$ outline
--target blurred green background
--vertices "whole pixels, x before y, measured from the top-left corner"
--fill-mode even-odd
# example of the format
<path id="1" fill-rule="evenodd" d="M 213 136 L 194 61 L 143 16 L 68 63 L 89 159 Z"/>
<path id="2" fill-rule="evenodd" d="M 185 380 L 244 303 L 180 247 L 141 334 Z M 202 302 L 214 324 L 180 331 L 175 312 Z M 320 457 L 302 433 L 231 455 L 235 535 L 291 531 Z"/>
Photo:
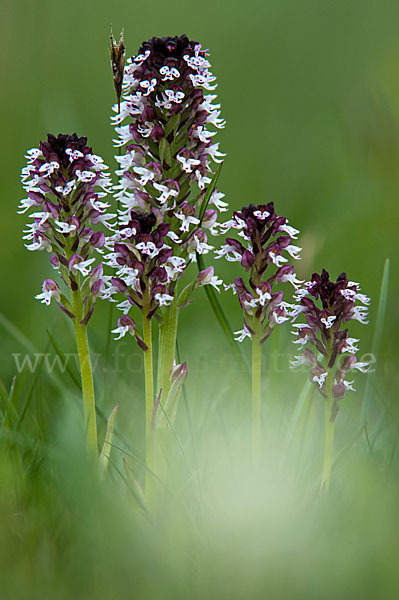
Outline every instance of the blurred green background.
<path id="1" fill-rule="evenodd" d="M 0 557 L 10 574 L 5 589 L 6 598 L 129 598 L 137 588 L 144 598 L 225 598 L 265 597 L 259 590 L 267 589 L 272 598 L 341 599 L 362 597 L 397 598 L 397 487 L 390 496 L 381 482 L 381 470 L 397 480 L 399 317 L 398 239 L 399 219 L 399 3 L 395 0 L 279 0 L 235 2 L 209 0 L 193 3 L 161 0 L 140 2 L 2 0 L 0 25 L 2 145 L 1 174 L 1 311 L 20 333 L 1 326 L 1 378 L 8 390 L 16 368 L 12 354 L 26 352 L 25 336 L 38 352 L 49 351 L 46 327 L 53 331 L 65 351 L 75 351 L 69 325 L 54 305 L 48 309 L 35 300 L 43 279 L 51 275 L 47 253 L 28 253 L 20 239 L 28 217 L 16 214 L 17 203 L 24 195 L 19 179 L 26 149 L 37 146 L 49 131 L 86 135 L 92 148 L 114 169 L 110 108 L 115 100 L 109 60 L 109 35 L 111 24 L 116 37 L 123 27 L 128 56 L 135 54 L 142 41 L 150 37 L 185 33 L 209 48 L 226 128 L 216 136 L 227 155 L 219 184 L 233 210 L 245 204 L 274 201 L 277 211 L 301 231 L 302 261 L 296 265 L 301 279 L 325 267 L 334 278 L 343 270 L 372 298 L 369 327 L 354 324 L 352 335 L 361 338 L 361 353 L 370 352 L 384 260 L 391 258 L 391 272 L 385 330 L 374 383 L 373 417 L 379 424 L 372 459 L 363 446 L 343 472 L 332 506 L 319 505 L 315 513 L 299 501 L 290 484 L 269 473 L 270 490 L 243 485 L 240 463 L 227 481 L 225 456 L 219 461 L 221 427 L 230 428 L 233 455 L 241 435 L 239 420 L 247 409 L 229 377 L 230 352 L 202 291 L 182 313 L 178 342 L 190 369 L 188 387 L 196 425 L 206 423 L 204 463 L 211 467 L 203 492 L 209 494 L 207 526 L 196 525 L 168 507 L 157 535 L 147 531 L 126 506 L 115 508 L 112 492 L 97 489 L 80 463 L 79 449 L 68 425 L 59 425 L 68 406 L 60 383 L 70 386 L 67 374 L 57 374 L 58 380 L 43 378 L 28 395 L 26 433 L 55 443 L 54 454 L 32 486 L 3 466 L 1 471 L 0 526 L 5 534 L 0 546 Z M 134 446 L 140 446 L 141 425 L 134 411 L 142 409 L 141 355 L 130 347 L 134 360 L 97 379 L 99 405 L 107 415 L 117 399 L 121 400 L 120 421 Z M 281 399 L 291 408 L 306 376 L 302 373 L 286 377 L 287 360 L 267 410 L 273 424 L 286 422 Z M 109 306 L 100 305 L 89 326 L 93 352 L 109 356 L 116 346 L 108 346 Z M 339 416 L 338 447 L 349 441 L 357 427 L 360 395 L 348 396 Z M 322 429 L 312 424 L 303 471 L 318 479 Z M 236 299 L 226 293 L 221 299 L 235 330 L 241 328 L 242 317 Z M 25 394 L 33 378 L 27 373 L 17 380 L 19 410 L 24 410 Z M 267 348 L 290 353 L 288 327 Z M 219 272 L 228 282 L 234 277 L 234 267 L 216 261 Z M 381 423 L 378 400 L 389 409 Z M 218 393 L 225 394 L 222 411 L 216 400 Z M 244 488 L 253 496 L 241 503 Z M 359 373 L 356 388 L 365 386 Z M 288 583 L 286 569 L 296 576 Z M 151 580 L 152 568 L 160 580 Z M 70 396 L 79 399 L 71 385 Z"/>

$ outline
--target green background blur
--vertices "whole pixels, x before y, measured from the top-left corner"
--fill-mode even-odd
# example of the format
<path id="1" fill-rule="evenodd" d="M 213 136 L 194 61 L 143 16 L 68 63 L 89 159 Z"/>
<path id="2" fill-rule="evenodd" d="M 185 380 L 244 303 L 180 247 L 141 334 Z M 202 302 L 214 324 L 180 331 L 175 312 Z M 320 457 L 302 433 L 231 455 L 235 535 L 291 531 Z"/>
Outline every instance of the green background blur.
<path id="1" fill-rule="evenodd" d="M 135 54 L 141 42 L 150 37 L 186 33 L 210 49 L 212 66 L 219 83 L 218 94 L 228 126 L 216 136 L 227 155 L 219 186 L 234 209 L 246 203 L 274 201 L 278 213 L 286 216 L 302 232 L 303 259 L 297 270 L 305 278 L 325 266 L 335 278 L 344 269 L 372 298 L 371 320 L 373 324 L 384 259 L 389 256 L 393 262 L 389 302 L 389 329 L 384 339 L 384 368 L 393 376 L 399 328 L 396 300 L 399 292 L 398 267 L 399 184 L 398 163 L 399 65 L 399 5 L 398 1 L 344 0 L 280 0 L 235 2 L 203 0 L 199 2 L 155 1 L 140 2 L 71 0 L 67 2 L 2 0 L 1 37 L 1 179 L 1 311 L 40 347 L 46 341 L 45 327 L 54 328 L 60 316 L 54 306 L 48 309 L 32 298 L 40 291 L 42 279 L 51 275 L 46 254 L 26 252 L 20 236 L 28 217 L 16 214 L 17 203 L 24 195 L 19 179 L 26 149 L 36 146 L 50 132 L 75 132 L 87 136 L 91 146 L 114 169 L 111 127 L 109 121 L 114 95 L 109 59 L 108 40 L 111 24 L 116 37 L 124 27 L 127 55 Z M 180 335 L 186 345 L 201 344 L 204 352 L 221 338 L 202 292 L 184 314 Z M 3 337 L 2 371 L 7 383 L 16 368 L 11 353 L 19 351 L 18 344 L 7 335 Z M 224 305 L 235 328 L 241 327 L 241 315 L 232 297 L 223 296 Z M 101 342 L 104 330 L 103 307 L 94 316 L 91 335 Z M 370 349 L 372 327 L 362 329 L 362 352 Z M 223 264 L 216 263 L 228 280 L 234 273 Z"/>
<path id="2" fill-rule="evenodd" d="M 173 494 L 151 529 L 142 522 L 114 471 L 104 487 L 94 480 L 79 442 L 79 395 L 65 372 L 57 380 L 24 372 L 16 383 L 15 403 L 22 435 L 10 440 L 10 461 L 0 461 L 0 596 L 6 600 L 68 600 L 181 599 L 240 600 L 247 598 L 297 600 L 398 599 L 398 546 L 399 414 L 397 402 L 399 322 L 398 318 L 399 136 L 399 0 L 248 0 L 242 3 L 212 0 L 194 2 L 160 1 L 97 1 L 1 0 L 0 31 L 1 99 L 0 310 L 40 352 L 49 351 L 46 328 L 50 329 L 65 352 L 75 350 L 69 321 L 53 306 L 47 308 L 34 299 L 44 278 L 52 276 L 47 253 L 28 253 L 20 237 L 28 217 L 15 212 L 24 193 L 18 180 L 27 148 L 36 147 L 49 131 L 86 135 L 92 148 L 114 169 L 110 113 L 115 100 L 109 58 L 110 25 L 117 37 L 123 27 L 128 55 L 135 54 L 142 41 L 150 37 L 185 33 L 209 48 L 226 126 L 216 137 L 227 154 L 219 185 L 234 210 L 250 202 L 275 202 L 276 211 L 301 231 L 302 260 L 296 266 L 302 279 L 326 267 L 334 278 L 343 270 L 372 298 L 369 327 L 354 323 L 350 335 L 361 338 L 360 355 L 371 350 L 383 265 L 388 256 L 392 263 L 386 323 L 373 386 L 370 435 L 374 436 L 373 449 L 363 437 L 355 446 L 365 376 L 356 375 L 357 393 L 346 396 L 337 421 L 336 452 L 347 451 L 334 473 L 331 497 L 325 503 L 317 498 L 322 446 L 322 406 L 318 395 L 296 445 L 285 447 L 285 430 L 307 374 L 288 373 L 286 359 L 270 386 L 267 380 L 264 408 L 267 449 L 263 480 L 253 482 L 239 453 L 246 444 L 248 401 L 230 367 L 231 355 L 202 290 L 180 316 L 179 345 L 190 366 L 187 386 L 194 424 L 193 443 L 187 431 L 185 410 L 180 411 L 179 433 L 192 465 L 195 445 L 199 446 L 202 489 L 199 495 L 176 445 L 171 457 Z M 142 355 L 130 345 L 137 358 L 128 370 L 113 368 L 96 379 L 98 405 L 106 416 L 120 399 L 117 423 L 133 448 L 143 447 Z M 8 389 L 16 368 L 12 354 L 26 352 L 26 342 L 0 322 L 1 358 L 0 378 Z M 109 305 L 100 302 L 88 329 L 93 352 L 109 357 Z M 288 353 L 289 326 L 265 343 L 266 373 L 272 347 Z M 235 297 L 224 293 L 221 300 L 235 329 L 242 328 L 242 316 Z M 218 262 L 219 273 L 230 282 L 238 265 Z M 204 522 L 196 505 L 206 498 Z M 113 450 L 113 459 L 120 464 L 123 453 Z M 282 455 L 288 466 L 279 471 Z"/>

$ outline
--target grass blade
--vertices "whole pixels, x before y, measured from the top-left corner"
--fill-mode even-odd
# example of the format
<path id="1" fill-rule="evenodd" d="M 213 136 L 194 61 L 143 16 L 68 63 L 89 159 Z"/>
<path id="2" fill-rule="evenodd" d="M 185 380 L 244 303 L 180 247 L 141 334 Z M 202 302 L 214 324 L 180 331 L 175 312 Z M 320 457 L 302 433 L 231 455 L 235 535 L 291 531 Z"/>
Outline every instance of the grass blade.
<path id="1" fill-rule="evenodd" d="M 200 222 L 199 227 L 201 225 L 205 211 L 209 203 L 210 199 L 215 187 L 221 171 L 223 165 L 223 161 L 217 169 L 207 190 L 203 201 L 200 208 L 199 215 Z"/>
<path id="2" fill-rule="evenodd" d="M 294 409 L 290 422 L 288 426 L 286 437 L 286 443 L 289 444 L 292 440 L 301 418 L 310 401 L 313 390 L 312 384 L 308 377 L 302 389 Z"/>
<path id="3" fill-rule="evenodd" d="M 232 329 L 217 296 L 215 291 L 212 286 L 206 285 L 204 288 L 211 306 L 218 321 L 230 345 L 234 357 L 241 370 L 249 379 L 250 375 L 248 367 L 240 348 L 239 343 L 235 341 Z M 201 255 L 197 254 L 197 263 L 199 271 L 205 270 L 205 266 Z"/>
<path id="4" fill-rule="evenodd" d="M 378 308 L 376 322 L 373 339 L 371 352 L 376 358 L 379 354 L 384 323 L 387 301 L 389 277 L 390 265 L 390 259 L 387 258 L 384 265 L 383 275 L 381 284 Z M 367 374 L 366 386 L 363 401 L 361 416 L 361 427 L 364 428 L 367 423 L 368 411 L 371 403 L 372 395 L 372 373 Z"/>
<path id="5" fill-rule="evenodd" d="M 21 346 L 28 352 L 32 354 L 37 354 L 37 349 L 27 337 L 7 318 L 4 314 L 0 313 L 0 324 L 9 335 Z M 61 382 L 60 378 L 51 372 L 45 371 L 43 373 L 57 388 L 62 393 L 66 391 L 65 385 Z"/>
<path id="6" fill-rule="evenodd" d="M 124 457 L 123 459 L 123 465 L 126 473 L 127 479 L 127 483 L 128 487 L 136 501 L 139 507 L 148 515 L 151 513 L 147 504 L 144 492 L 140 484 L 136 478 L 133 471 Z"/>
<path id="7" fill-rule="evenodd" d="M 99 459 L 100 463 L 100 467 L 104 472 L 107 468 L 112 446 L 112 442 L 114 431 L 114 423 L 119 403 L 117 403 L 113 409 L 107 421 L 106 433 L 104 443 L 100 455 Z"/>
<path id="8" fill-rule="evenodd" d="M 81 390 L 81 384 L 79 376 L 75 373 L 65 356 L 52 335 L 48 329 L 46 329 L 47 334 L 49 338 L 50 342 L 54 349 L 60 359 L 62 365 L 65 365 L 66 370 L 74 384 L 76 385 L 79 390 Z"/>
<path id="9" fill-rule="evenodd" d="M 7 318 L 4 314 L 0 313 L 0 325 L 17 341 L 19 345 L 23 346 L 28 352 L 35 353 L 35 347 L 25 335 Z"/>

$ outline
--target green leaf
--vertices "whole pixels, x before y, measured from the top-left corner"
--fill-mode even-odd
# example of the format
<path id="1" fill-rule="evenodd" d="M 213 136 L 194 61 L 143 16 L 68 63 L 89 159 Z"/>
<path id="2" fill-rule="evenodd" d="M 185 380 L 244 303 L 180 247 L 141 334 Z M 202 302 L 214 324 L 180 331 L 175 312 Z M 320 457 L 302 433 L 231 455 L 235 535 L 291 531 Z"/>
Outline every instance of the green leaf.
<path id="1" fill-rule="evenodd" d="M 167 138 L 172 131 L 176 132 L 178 128 L 180 123 L 181 117 L 180 113 L 178 113 L 169 118 L 166 125 L 164 129 L 165 135 Z"/>
<path id="2" fill-rule="evenodd" d="M 202 224 L 203 217 L 206 209 L 209 203 L 210 199 L 215 187 L 220 174 L 221 170 L 223 166 L 223 161 L 217 169 L 207 190 L 203 202 L 202 202 L 199 214 L 200 223 L 199 226 Z"/>
<path id="3" fill-rule="evenodd" d="M 161 139 L 159 143 L 159 152 L 160 162 L 163 167 L 164 160 L 167 153 L 167 148 L 169 145 L 165 137 Z M 170 150 L 169 148 L 169 152 L 170 154 Z"/>
<path id="4" fill-rule="evenodd" d="M 179 308 L 187 303 L 188 300 L 191 294 L 194 290 L 196 285 L 196 281 L 195 281 L 186 285 L 180 294 L 177 301 L 177 307 Z"/>
<path id="5" fill-rule="evenodd" d="M 114 433 L 114 424 L 117 411 L 119 404 L 118 402 L 113 409 L 107 421 L 107 425 L 106 430 L 104 442 L 100 455 L 99 459 L 100 463 L 100 467 L 104 472 L 107 468 L 112 446 L 112 441 Z"/>
<path id="6" fill-rule="evenodd" d="M 185 382 L 187 370 L 186 370 L 184 375 L 173 381 L 172 382 L 167 398 L 163 405 L 162 409 L 157 411 L 155 422 L 155 429 L 165 429 L 169 424 L 173 425 L 175 421 L 179 402 L 184 382 Z"/>
<path id="7" fill-rule="evenodd" d="M 8 403 L 8 395 L 6 387 L 5 387 L 4 383 L 0 378 L 0 397 L 5 408 L 7 407 Z"/>
<path id="8" fill-rule="evenodd" d="M 213 287 L 209 285 L 205 285 L 204 288 L 215 315 L 232 350 L 233 355 L 237 363 L 241 370 L 249 379 L 250 375 L 248 367 L 238 343 L 234 338 L 233 332 L 228 320 L 221 305 L 216 292 Z M 199 271 L 205 270 L 205 266 L 201 255 L 197 254 L 197 263 Z"/>
<path id="9" fill-rule="evenodd" d="M 42 371 L 42 367 L 44 362 L 44 358 L 45 354 L 42 354 L 35 370 L 35 375 L 31 386 L 28 392 L 24 405 L 20 414 L 19 415 L 18 421 L 16 425 L 16 429 L 18 430 L 22 424 L 29 406 L 31 402 L 35 388 L 39 380 Z"/>
<path id="10" fill-rule="evenodd" d="M 9 430 L 13 429 L 18 419 L 18 414 L 15 407 L 13 401 L 16 379 L 15 375 L 12 380 L 11 386 L 9 392 L 8 392 L 3 382 L 1 381 L 0 391 L 4 406 L 3 417 L 2 422 L 2 426 Z"/>
<path id="11" fill-rule="evenodd" d="M 188 119 L 184 125 L 183 125 L 178 134 L 173 141 L 171 145 L 171 149 L 172 155 L 174 155 L 178 153 L 183 147 L 186 143 L 187 139 L 187 132 L 189 127 L 191 123 L 192 122 Z"/>
<path id="12" fill-rule="evenodd" d="M 144 492 L 140 484 L 136 478 L 131 468 L 127 462 L 127 460 L 123 457 L 123 465 L 126 473 L 127 479 L 127 484 L 135 499 L 140 508 L 147 514 L 151 513 L 150 512 L 146 500 Z"/>
<path id="13" fill-rule="evenodd" d="M 384 267 L 380 291 L 379 302 L 371 352 L 376 358 L 379 354 L 384 324 L 387 301 L 390 266 L 390 261 L 388 257 L 385 262 Z M 368 412 L 372 398 L 372 378 L 375 373 L 368 373 L 367 375 L 366 386 L 363 401 L 361 416 L 361 426 L 363 429 L 367 422 Z"/>

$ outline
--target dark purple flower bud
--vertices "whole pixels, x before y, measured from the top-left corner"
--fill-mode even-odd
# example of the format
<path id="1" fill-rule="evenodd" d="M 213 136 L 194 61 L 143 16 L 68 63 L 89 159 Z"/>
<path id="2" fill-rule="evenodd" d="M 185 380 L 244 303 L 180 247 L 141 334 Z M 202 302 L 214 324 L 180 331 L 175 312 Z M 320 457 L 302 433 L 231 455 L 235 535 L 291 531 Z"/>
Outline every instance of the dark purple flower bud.
<path id="1" fill-rule="evenodd" d="M 344 358 L 340 371 L 344 376 L 352 367 L 355 362 L 356 364 L 356 357 L 353 353 L 349 355 Z"/>
<path id="2" fill-rule="evenodd" d="M 284 280 L 287 275 L 290 275 L 294 273 L 294 269 L 292 265 L 286 264 L 285 264 L 278 269 L 276 273 L 274 281 L 277 283 Z"/>
<path id="3" fill-rule="evenodd" d="M 247 270 L 249 270 L 252 266 L 254 264 L 255 258 L 251 251 L 247 250 L 244 250 L 241 261 L 241 265 Z"/>
<path id="4" fill-rule="evenodd" d="M 281 291 L 273 294 L 272 293 L 271 299 L 269 304 L 269 308 L 272 309 L 280 305 L 283 299 L 283 292 Z"/>
<path id="5" fill-rule="evenodd" d="M 51 202 L 45 202 L 43 206 L 44 211 L 49 212 L 51 216 L 53 219 L 57 219 L 59 215 L 60 212 L 58 208 Z"/>
<path id="6" fill-rule="evenodd" d="M 124 243 L 115 243 L 114 248 L 114 250 L 115 252 L 120 254 L 123 258 L 127 258 L 129 255 L 129 251 L 127 247 Z"/>
<path id="7" fill-rule="evenodd" d="M 161 250 L 158 255 L 158 263 L 160 264 L 164 264 L 173 254 L 173 249 L 171 248 L 165 248 Z"/>
<path id="8" fill-rule="evenodd" d="M 50 261 L 52 265 L 55 269 L 58 269 L 60 264 L 60 261 L 57 255 L 53 254 L 52 254 L 50 258 Z"/>
<path id="9" fill-rule="evenodd" d="M 240 294 L 244 292 L 248 292 L 249 294 L 249 291 L 246 286 L 243 279 L 240 277 L 235 279 L 234 284 L 236 291 L 236 292 Z"/>
<path id="10" fill-rule="evenodd" d="M 153 141 L 158 142 L 163 138 L 165 137 L 165 134 L 164 129 L 161 123 L 156 123 L 152 129 L 149 135 L 149 136 Z"/>
<path id="11" fill-rule="evenodd" d="M 302 312 L 306 312 L 304 313 L 307 314 L 317 315 L 317 311 L 318 312 L 314 303 L 310 298 L 302 298 L 301 301 L 301 305 L 306 309 Z"/>
<path id="12" fill-rule="evenodd" d="M 91 287 L 91 292 L 93 297 L 97 297 L 100 296 L 103 291 L 104 291 L 105 287 L 104 283 L 102 279 L 97 279 L 93 284 Z"/>
<path id="13" fill-rule="evenodd" d="M 105 237 L 103 232 L 99 231 L 94 233 L 93 234 L 90 239 L 90 243 L 93 247 L 97 248 L 101 248 L 104 246 L 105 242 Z"/>
<path id="14" fill-rule="evenodd" d="M 166 271 L 164 267 L 155 267 L 149 276 L 154 282 L 159 283 L 164 283 L 168 281 L 168 276 Z"/>
<path id="15" fill-rule="evenodd" d="M 318 363 L 316 356 L 312 350 L 308 348 L 305 348 L 302 352 L 302 356 L 313 365 L 317 365 Z"/>
<path id="16" fill-rule="evenodd" d="M 166 236 L 170 229 L 170 224 L 168 223 L 161 223 L 157 228 L 157 232 L 161 237 L 165 237 Z"/>
<path id="17" fill-rule="evenodd" d="M 127 290 L 127 286 L 125 282 L 122 279 L 113 277 L 111 279 L 112 286 L 116 288 L 119 291 L 123 293 L 125 293 Z"/>
<path id="18" fill-rule="evenodd" d="M 279 236 L 276 241 L 276 242 L 281 249 L 285 249 L 290 244 L 291 240 L 289 236 Z"/>
<path id="19" fill-rule="evenodd" d="M 92 270 L 90 275 L 90 279 L 92 283 L 102 278 L 103 276 L 103 266 L 104 265 L 100 264 Z"/>
<path id="20" fill-rule="evenodd" d="M 29 199 L 32 201 L 31 205 L 34 206 L 39 206 L 45 202 L 45 196 L 42 194 L 37 192 L 29 191 L 28 194 Z"/>
<path id="21" fill-rule="evenodd" d="M 347 388 L 343 382 L 338 382 L 336 383 L 335 383 L 332 390 L 332 394 L 335 399 L 343 399 L 347 392 Z"/>

